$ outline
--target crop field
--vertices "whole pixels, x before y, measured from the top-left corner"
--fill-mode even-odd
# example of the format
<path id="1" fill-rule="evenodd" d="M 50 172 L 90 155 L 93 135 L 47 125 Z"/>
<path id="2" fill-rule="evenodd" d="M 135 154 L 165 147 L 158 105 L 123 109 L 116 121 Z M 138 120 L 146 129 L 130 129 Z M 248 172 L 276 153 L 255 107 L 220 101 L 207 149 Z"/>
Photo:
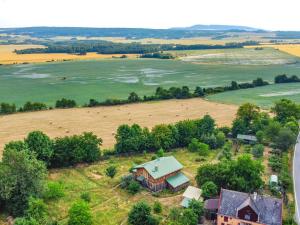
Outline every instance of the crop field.
<path id="1" fill-rule="evenodd" d="M 34 130 L 40 130 L 44 132 L 52 138 L 62 136 L 77 134 L 87 131 L 91 131 L 103 139 L 103 147 L 108 148 L 113 147 L 115 140 L 114 136 L 119 125 L 124 124 L 130 124 L 137 123 L 144 127 L 151 128 L 157 124 L 170 123 L 174 123 L 181 120 L 190 119 L 197 119 L 202 117 L 207 114 L 211 115 L 216 121 L 219 126 L 230 125 L 237 111 L 237 106 L 231 105 L 226 105 L 205 101 L 201 99 L 190 99 L 186 100 L 170 100 L 117 106 L 56 110 L 51 110 L 38 112 L 22 113 L 0 117 L 0 122 L 1 126 L 0 133 L 0 156 L 5 143 L 14 140 L 22 140 L 30 132 Z"/>
<path id="2" fill-rule="evenodd" d="M 298 58 L 272 49 L 268 49 L 257 51 L 250 49 L 239 49 L 237 50 L 210 50 L 191 52 L 186 52 L 187 58 L 196 54 L 198 59 L 194 61 L 188 60 L 185 57 L 174 60 L 136 59 L 111 59 L 45 63 L 17 65 L 6 65 L 0 66 L 0 102 L 8 102 L 17 104 L 19 106 L 23 104 L 27 101 L 36 101 L 43 102 L 49 105 L 53 105 L 55 101 L 63 97 L 76 100 L 80 104 L 86 103 L 92 98 L 100 100 L 104 100 L 108 98 L 127 98 L 128 94 L 133 91 L 137 92 L 140 96 L 153 94 L 156 87 L 160 86 L 167 87 L 188 85 L 191 89 L 198 85 L 204 87 L 221 85 L 223 86 L 228 84 L 233 80 L 240 82 L 247 82 L 260 77 L 273 83 L 275 75 L 286 73 L 287 75 L 299 74 L 300 64 L 297 62 Z M 199 58 L 203 58 L 206 63 L 199 63 Z"/>
<path id="3" fill-rule="evenodd" d="M 298 58 L 271 48 L 267 48 L 263 50 L 256 50 L 253 48 L 245 48 L 241 49 L 235 49 L 213 50 L 205 50 L 175 51 L 172 52 L 179 57 L 183 61 L 201 64 L 212 64 L 235 65 L 269 65 L 288 64 L 292 64 L 300 61 L 300 59 Z"/>
<path id="4" fill-rule="evenodd" d="M 289 54 L 292 55 L 299 57 L 300 57 L 300 44 L 270 44 L 266 45 L 261 45 L 258 47 L 268 48 L 272 48 Z M 259 46 L 257 46 L 248 46 L 248 48 L 255 48 Z"/>
<path id="5" fill-rule="evenodd" d="M 275 84 L 271 85 L 252 89 L 248 89 L 226 92 L 210 96 L 208 96 L 208 100 L 215 101 L 223 103 L 232 104 L 241 104 L 247 102 L 255 103 L 264 108 L 268 108 L 272 106 L 275 101 L 285 98 L 292 100 L 298 103 L 300 102 L 300 83 L 295 83 L 291 84 Z"/>
<path id="6" fill-rule="evenodd" d="M 19 55 L 13 52 L 16 48 L 18 50 L 30 48 L 41 48 L 45 46 L 37 45 L 0 45 L 0 64 L 12 64 L 33 63 L 42 62 L 55 61 L 76 60 L 99 59 L 108 59 L 113 57 L 119 57 L 122 55 L 118 54 L 111 54 L 113 55 L 108 54 L 106 55 L 94 53 L 88 53 L 85 55 L 77 55 L 62 53 L 40 54 L 25 54 Z M 135 57 L 135 55 L 127 55 L 131 57 Z"/>

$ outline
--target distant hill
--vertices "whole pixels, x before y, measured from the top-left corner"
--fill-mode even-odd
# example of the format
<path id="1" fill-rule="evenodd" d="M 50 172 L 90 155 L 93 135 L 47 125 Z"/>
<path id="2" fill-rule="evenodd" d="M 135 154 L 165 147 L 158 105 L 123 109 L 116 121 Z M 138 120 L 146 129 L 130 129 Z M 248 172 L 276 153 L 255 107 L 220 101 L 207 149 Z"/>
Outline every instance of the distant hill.
<path id="1" fill-rule="evenodd" d="M 182 27 L 172 28 L 170 29 L 177 30 L 188 30 L 197 31 L 201 30 L 204 31 L 204 30 L 211 31 L 231 31 L 229 30 L 236 31 L 257 31 L 261 29 L 259 29 L 245 26 L 229 25 L 193 25 L 195 26 L 187 27 Z"/>
<path id="2" fill-rule="evenodd" d="M 249 31 L 257 31 L 257 29 L 248 27 L 235 26 L 217 25 L 197 25 L 185 28 L 163 29 L 155 29 L 133 28 L 97 28 L 75 27 L 36 27 L 14 28 L 0 28 L 0 34 L 3 33 L 14 35 L 28 35 L 34 37 L 38 37 L 47 38 L 57 36 L 70 36 L 77 37 L 75 36 L 98 37 L 124 37 L 130 39 L 152 38 L 175 39 L 182 38 L 205 37 L 209 36 L 213 37 L 217 35 L 221 35 L 228 31 L 234 32 Z"/>

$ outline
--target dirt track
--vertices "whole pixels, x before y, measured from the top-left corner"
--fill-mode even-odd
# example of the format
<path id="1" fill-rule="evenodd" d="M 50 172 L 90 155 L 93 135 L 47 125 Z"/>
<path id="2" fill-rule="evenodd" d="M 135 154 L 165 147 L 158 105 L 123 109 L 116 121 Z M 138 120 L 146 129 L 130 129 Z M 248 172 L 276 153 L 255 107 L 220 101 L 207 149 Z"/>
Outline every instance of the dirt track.
<path id="1" fill-rule="evenodd" d="M 230 125 L 236 113 L 237 106 L 220 104 L 198 99 L 191 99 L 187 100 L 173 100 L 116 106 L 107 107 L 85 108 L 54 110 L 16 114 L 0 117 L 0 148 L 2 152 L 4 144 L 12 140 L 19 140 L 24 138 L 30 131 L 37 130 L 41 130 L 51 137 L 66 136 L 66 135 L 79 134 L 85 131 L 92 131 L 103 139 L 103 147 L 107 148 L 113 146 L 114 142 L 114 135 L 118 126 L 122 124 L 131 124 L 136 123 L 150 128 L 157 124 L 166 123 L 173 123 L 180 120 L 200 118 L 206 114 L 210 115 L 216 120 L 218 125 Z"/>

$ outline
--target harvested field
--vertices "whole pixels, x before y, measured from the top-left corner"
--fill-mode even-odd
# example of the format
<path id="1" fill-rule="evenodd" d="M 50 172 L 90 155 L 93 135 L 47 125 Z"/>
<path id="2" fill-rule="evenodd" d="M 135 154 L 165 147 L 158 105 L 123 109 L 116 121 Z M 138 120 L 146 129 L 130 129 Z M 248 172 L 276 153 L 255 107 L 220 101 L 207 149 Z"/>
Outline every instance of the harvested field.
<path id="1" fill-rule="evenodd" d="M 85 131 L 92 131 L 103 139 L 103 147 L 108 148 L 113 146 L 115 140 L 114 137 L 117 127 L 122 124 L 131 124 L 136 123 L 150 128 L 157 124 L 168 123 L 173 123 L 180 120 L 201 118 L 206 114 L 211 115 L 217 122 L 218 126 L 226 125 L 230 125 L 235 115 L 238 106 L 209 102 L 201 99 L 189 99 L 187 100 L 172 100 L 128 105 L 104 107 L 67 109 L 25 113 L 22 113 L 0 117 L 1 130 L 0 131 L 0 149 L 3 149 L 4 144 L 12 140 L 18 140 L 22 139 L 31 131 L 36 130 L 40 130 L 52 137 L 65 136 L 75 134 L 79 134 Z"/>
<path id="2" fill-rule="evenodd" d="M 13 64 L 32 63 L 43 62 L 56 61 L 73 60 L 77 60 L 100 59 L 108 59 L 113 57 L 119 57 L 123 54 L 106 54 L 88 53 L 85 55 L 78 55 L 62 53 L 39 54 L 19 54 L 19 55 L 13 52 L 16 48 L 18 50 L 32 48 L 42 48 L 45 46 L 37 45 L 0 45 L 0 64 Z M 129 55 L 127 56 L 134 57 L 136 56 L 135 55 Z"/>
<path id="3" fill-rule="evenodd" d="M 267 45 L 253 46 L 249 46 L 249 48 L 263 47 L 264 48 L 273 48 L 278 50 L 289 54 L 292 55 L 300 57 L 300 44 L 269 44 Z"/>

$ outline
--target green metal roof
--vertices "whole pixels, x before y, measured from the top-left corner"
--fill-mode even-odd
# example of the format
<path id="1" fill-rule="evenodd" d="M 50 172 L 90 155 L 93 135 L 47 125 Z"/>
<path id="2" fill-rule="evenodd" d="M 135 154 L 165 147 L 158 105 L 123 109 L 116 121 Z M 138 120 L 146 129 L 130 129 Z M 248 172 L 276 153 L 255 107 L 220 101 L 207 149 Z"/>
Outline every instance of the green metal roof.
<path id="1" fill-rule="evenodd" d="M 186 208 L 190 207 L 189 206 L 189 204 L 192 199 L 186 198 L 184 198 L 181 203 L 181 207 L 182 206 Z"/>
<path id="2" fill-rule="evenodd" d="M 175 188 L 179 186 L 188 182 L 189 182 L 189 178 L 188 178 L 182 173 L 180 172 L 175 175 L 168 178 L 165 180 L 174 188 Z"/>
<path id="3" fill-rule="evenodd" d="M 170 157 L 162 157 L 157 159 L 134 167 L 135 169 L 138 168 L 145 168 L 148 173 L 155 179 L 157 179 L 171 173 L 179 170 L 183 168 L 183 166 L 172 156 L 168 156 Z"/>

